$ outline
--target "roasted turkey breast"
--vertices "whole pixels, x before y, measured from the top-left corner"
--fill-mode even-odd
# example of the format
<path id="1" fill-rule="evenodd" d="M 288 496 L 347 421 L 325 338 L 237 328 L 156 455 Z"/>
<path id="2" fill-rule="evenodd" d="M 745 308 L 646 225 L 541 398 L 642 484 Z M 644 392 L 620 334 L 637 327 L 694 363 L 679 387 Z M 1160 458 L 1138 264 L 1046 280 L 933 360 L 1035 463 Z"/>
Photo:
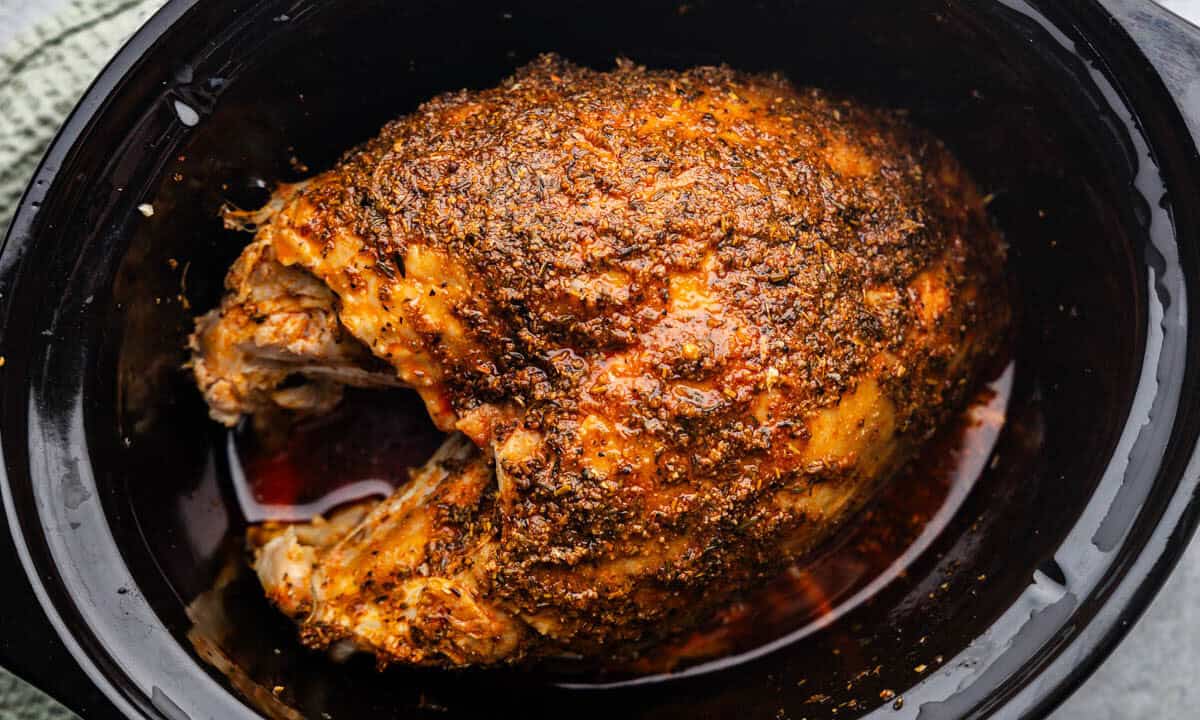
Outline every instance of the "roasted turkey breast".
<path id="1" fill-rule="evenodd" d="M 709 67 L 654 72 L 625 62 L 603 73 L 546 55 L 491 90 L 446 93 L 395 121 L 324 174 L 280 190 L 230 279 L 222 307 L 198 320 L 192 365 L 216 419 L 227 422 L 273 405 L 318 411 L 337 399 L 334 386 L 404 384 L 420 393 L 435 424 L 452 434 L 446 447 L 391 498 L 338 523 L 256 529 L 256 568 L 271 599 L 296 618 L 309 645 L 362 647 L 386 662 L 440 665 L 491 664 L 550 654 L 618 655 L 698 623 L 731 596 L 803 556 L 858 509 L 962 403 L 1003 338 L 1009 315 L 1003 275 L 1004 245 L 989 223 L 979 191 L 940 142 L 891 113 L 793 86 L 783 79 Z"/>

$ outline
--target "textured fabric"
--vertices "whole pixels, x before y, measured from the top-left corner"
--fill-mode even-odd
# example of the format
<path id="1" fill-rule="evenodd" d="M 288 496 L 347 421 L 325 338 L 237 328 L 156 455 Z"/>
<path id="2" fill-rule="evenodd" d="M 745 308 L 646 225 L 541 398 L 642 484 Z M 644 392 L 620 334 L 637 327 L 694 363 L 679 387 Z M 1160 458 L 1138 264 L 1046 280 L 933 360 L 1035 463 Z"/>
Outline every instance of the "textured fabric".
<path id="1" fill-rule="evenodd" d="M 0 670 L 0 720 L 65 720 L 76 716 L 41 693 L 6 672 Z"/>
<path id="2" fill-rule="evenodd" d="M 0 229 L 7 228 L 13 208 L 51 138 L 97 73 L 127 38 L 162 4 L 163 0 L 0 0 Z M 0 668 L 0 720 L 64 720 L 75 716 L 40 692 Z"/>
<path id="3" fill-rule="evenodd" d="M 7 227 L 13 207 L 51 138 L 96 74 L 130 34 L 163 3 L 159 0 L 0 0 L 0 77 L 0 227 Z"/>

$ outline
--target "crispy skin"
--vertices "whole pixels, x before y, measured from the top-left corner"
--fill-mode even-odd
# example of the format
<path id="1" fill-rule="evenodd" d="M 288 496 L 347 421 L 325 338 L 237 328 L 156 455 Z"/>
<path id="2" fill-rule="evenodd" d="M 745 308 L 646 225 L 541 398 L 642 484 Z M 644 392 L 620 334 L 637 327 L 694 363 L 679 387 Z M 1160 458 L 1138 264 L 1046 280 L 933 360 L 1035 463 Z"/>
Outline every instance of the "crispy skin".
<path id="1" fill-rule="evenodd" d="M 784 80 L 706 67 L 683 72 L 650 71 L 627 64 L 602 74 L 546 56 L 494 89 L 441 95 L 399 120 L 292 195 L 258 235 L 285 267 L 302 268 L 333 291 L 340 323 L 422 395 L 437 425 L 468 435 L 494 467 L 495 491 L 477 494 L 478 535 L 451 550 L 431 532 L 423 553 L 457 570 L 427 569 L 429 582 L 453 578 L 470 603 L 520 627 L 513 642 L 478 643 L 462 625 L 410 633 L 406 595 L 377 590 L 383 577 L 409 578 L 413 560 L 376 562 L 363 596 L 385 608 L 394 643 L 363 638 L 353 617 L 311 612 L 301 619 L 307 641 L 320 647 L 346 638 L 388 660 L 429 664 L 493 663 L 553 652 L 616 653 L 691 626 L 735 592 L 808 552 L 865 501 L 964 400 L 967 387 L 999 343 L 1008 320 L 1003 244 L 988 224 L 977 189 L 941 144 L 895 115 L 794 88 Z M 354 535 L 412 538 L 414 513 L 365 520 Z M 355 564 L 320 549 L 312 559 L 323 578 L 357 573 Z M 442 483 L 466 482 L 450 472 Z"/>

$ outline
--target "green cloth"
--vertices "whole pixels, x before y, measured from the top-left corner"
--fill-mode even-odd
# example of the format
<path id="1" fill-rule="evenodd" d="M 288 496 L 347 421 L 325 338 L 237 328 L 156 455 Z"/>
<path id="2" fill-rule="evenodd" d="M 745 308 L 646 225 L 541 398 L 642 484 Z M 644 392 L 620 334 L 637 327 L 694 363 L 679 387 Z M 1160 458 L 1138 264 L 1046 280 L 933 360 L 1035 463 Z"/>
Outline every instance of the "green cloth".
<path id="1" fill-rule="evenodd" d="M 0 228 L 6 229 L 17 201 L 52 137 L 97 73 L 126 40 L 165 0 L 0 0 Z M 76 716 L 40 692 L 0 668 L 0 720 L 65 720 Z"/>
<path id="2" fill-rule="evenodd" d="M 0 0 L 0 101 L 0 227 L 7 228 L 15 204 L 52 137 L 97 73 L 126 40 L 164 1 L 159 0 Z"/>
<path id="3" fill-rule="evenodd" d="M 76 716 L 40 692 L 0 668 L 0 720 L 68 720 Z"/>

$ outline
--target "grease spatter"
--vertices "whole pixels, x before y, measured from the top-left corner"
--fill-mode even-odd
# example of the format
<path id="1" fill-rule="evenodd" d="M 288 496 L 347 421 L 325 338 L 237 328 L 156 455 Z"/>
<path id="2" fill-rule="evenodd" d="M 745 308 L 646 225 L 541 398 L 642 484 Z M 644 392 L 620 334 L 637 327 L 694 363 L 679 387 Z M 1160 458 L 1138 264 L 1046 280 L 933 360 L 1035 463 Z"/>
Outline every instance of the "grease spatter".
<path id="1" fill-rule="evenodd" d="M 174 100 L 173 105 L 176 115 L 183 124 L 189 127 L 194 127 L 199 123 L 200 117 L 198 113 L 194 108 L 179 100 Z"/>

